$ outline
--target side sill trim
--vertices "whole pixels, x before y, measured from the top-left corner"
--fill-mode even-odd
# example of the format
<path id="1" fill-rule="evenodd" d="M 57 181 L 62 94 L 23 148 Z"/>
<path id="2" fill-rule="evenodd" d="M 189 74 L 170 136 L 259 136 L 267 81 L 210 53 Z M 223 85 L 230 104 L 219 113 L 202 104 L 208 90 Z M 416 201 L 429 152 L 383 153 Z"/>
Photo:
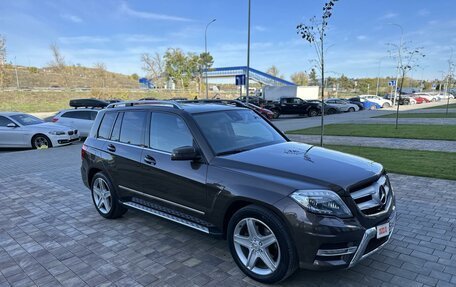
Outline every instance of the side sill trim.
<path id="1" fill-rule="evenodd" d="M 133 202 L 122 202 L 123 205 L 142 211 L 151 214 L 171 221 L 191 228 L 205 233 L 209 234 L 209 229 L 206 227 L 201 225 L 184 219 L 164 212 L 144 206 L 140 204 Z"/>
<path id="2" fill-rule="evenodd" d="M 142 196 L 146 197 L 173 205 L 190 211 L 195 212 L 204 216 L 205 212 L 177 203 L 164 199 L 151 195 L 132 189 L 121 185 L 118 186 L 118 187 L 127 191 L 138 194 Z"/>

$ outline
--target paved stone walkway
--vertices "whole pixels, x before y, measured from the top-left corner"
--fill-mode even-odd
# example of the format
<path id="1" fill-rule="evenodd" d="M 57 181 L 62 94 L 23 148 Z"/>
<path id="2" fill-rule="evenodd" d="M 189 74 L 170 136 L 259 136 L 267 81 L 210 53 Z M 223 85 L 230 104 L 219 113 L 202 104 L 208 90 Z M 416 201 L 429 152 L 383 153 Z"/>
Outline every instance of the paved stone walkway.
<path id="1" fill-rule="evenodd" d="M 95 210 L 88 191 L 82 184 L 79 173 L 80 159 L 80 144 L 51 150 L 19 152 L 0 154 L 0 286 L 217 286 L 262 286 L 243 275 L 234 263 L 228 250 L 226 241 L 213 239 L 201 233 L 158 218 L 130 210 L 123 218 L 116 220 L 104 220 Z M 398 221 L 392 239 L 386 247 L 351 269 L 325 272 L 300 271 L 283 283 L 274 286 L 456 286 L 456 181 L 441 180 L 392 174 L 391 179 L 397 198 Z"/>
<path id="2" fill-rule="evenodd" d="M 428 140 L 407 139 L 391 138 L 358 137 L 344 136 L 324 136 L 324 143 L 329 144 L 355 146 L 364 146 L 379 147 L 400 149 L 415 150 L 443 151 L 446 152 L 456 152 L 456 141 Z M 294 141 L 315 144 L 320 144 L 320 135 L 299 135 L 289 134 L 288 137 Z"/>

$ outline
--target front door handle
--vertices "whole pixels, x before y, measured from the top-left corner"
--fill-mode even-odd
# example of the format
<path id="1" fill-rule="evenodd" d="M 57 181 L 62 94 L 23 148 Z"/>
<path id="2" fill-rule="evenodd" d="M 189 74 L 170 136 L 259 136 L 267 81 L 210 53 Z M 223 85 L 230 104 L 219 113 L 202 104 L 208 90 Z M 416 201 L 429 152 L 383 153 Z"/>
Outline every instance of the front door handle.
<path id="1" fill-rule="evenodd" d="M 107 146 L 107 150 L 111 152 L 115 152 L 116 151 L 116 147 L 112 144 L 110 144 Z"/>
<path id="2" fill-rule="evenodd" d="M 146 155 L 144 158 L 144 162 L 151 165 L 155 165 L 156 164 L 156 160 L 151 156 L 150 155 Z"/>

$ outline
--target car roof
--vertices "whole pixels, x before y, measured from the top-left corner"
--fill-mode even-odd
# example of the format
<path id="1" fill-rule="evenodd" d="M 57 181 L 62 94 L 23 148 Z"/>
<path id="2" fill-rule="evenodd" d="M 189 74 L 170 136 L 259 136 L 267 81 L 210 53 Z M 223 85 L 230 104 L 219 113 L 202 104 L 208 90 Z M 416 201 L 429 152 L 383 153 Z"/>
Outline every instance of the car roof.
<path id="1" fill-rule="evenodd" d="M 93 111 L 98 112 L 102 110 L 103 109 L 85 108 L 73 108 L 71 109 L 72 108 L 68 109 L 61 110 L 58 112 L 64 112 L 81 111 Z"/>
<path id="2" fill-rule="evenodd" d="M 131 106 L 126 106 L 128 107 L 122 106 L 113 108 L 109 108 L 106 110 L 121 110 L 121 111 L 133 109 L 149 109 L 153 110 L 158 109 L 181 110 L 194 114 L 199 113 L 218 111 L 229 110 L 249 110 L 248 108 L 238 107 L 224 104 L 210 103 L 185 103 L 175 102 L 179 108 L 177 109 L 175 107 L 162 105 L 148 104 L 142 104 Z"/>
<path id="3" fill-rule="evenodd" d="M 5 116 L 9 116 L 21 114 L 25 114 L 24 113 L 18 112 L 4 112 L 0 111 L 0 115 Z"/>

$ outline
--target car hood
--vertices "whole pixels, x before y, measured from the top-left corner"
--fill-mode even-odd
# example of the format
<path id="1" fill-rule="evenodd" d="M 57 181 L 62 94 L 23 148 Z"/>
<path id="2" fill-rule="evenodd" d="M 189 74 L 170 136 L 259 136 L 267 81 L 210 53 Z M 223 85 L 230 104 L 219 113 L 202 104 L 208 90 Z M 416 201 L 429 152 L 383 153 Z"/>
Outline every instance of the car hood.
<path id="1" fill-rule="evenodd" d="M 30 129 L 46 131 L 65 131 L 65 132 L 73 130 L 71 127 L 59 124 L 52 123 L 48 123 L 44 122 L 46 123 L 42 123 L 34 125 L 24 126 L 25 128 Z"/>
<path id="2" fill-rule="evenodd" d="M 226 168 L 249 174 L 269 180 L 280 181 L 287 185 L 293 184 L 295 189 L 319 186 L 327 188 L 336 191 L 344 190 L 353 185 L 378 176 L 383 172 L 383 167 L 379 164 L 367 159 L 323 148 L 301 143 L 293 142 L 285 142 L 230 155 L 216 157 L 214 161 L 215 165 Z"/>

